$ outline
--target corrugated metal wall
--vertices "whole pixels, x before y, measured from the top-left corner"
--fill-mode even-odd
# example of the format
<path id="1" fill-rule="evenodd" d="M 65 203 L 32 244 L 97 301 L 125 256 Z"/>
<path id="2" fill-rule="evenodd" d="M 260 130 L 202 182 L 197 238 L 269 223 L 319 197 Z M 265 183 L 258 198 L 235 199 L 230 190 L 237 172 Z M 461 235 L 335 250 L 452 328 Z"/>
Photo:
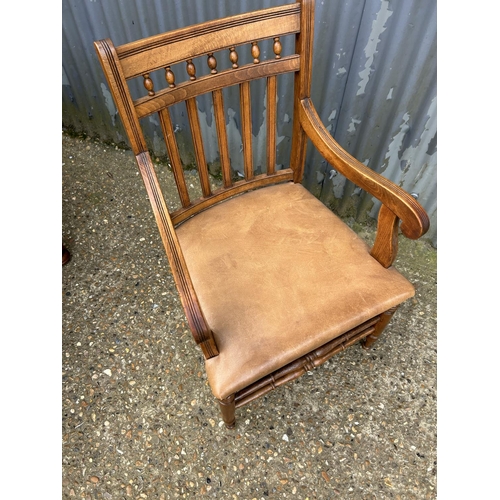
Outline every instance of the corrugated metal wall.
<path id="1" fill-rule="evenodd" d="M 428 236 L 437 245 L 436 170 L 437 166 L 436 77 L 436 0 L 359 0 L 355 1 L 317 0 L 316 7 L 312 97 L 323 121 L 337 141 L 355 157 L 412 193 L 416 194 L 432 220 Z M 62 0 L 63 35 L 63 127 L 118 143 L 127 141 L 93 47 L 93 40 L 110 37 L 116 45 L 187 25 L 248 11 L 282 4 L 287 0 L 85 0 Z M 379 202 L 337 174 L 311 147 L 307 155 L 304 185 L 324 202 L 342 215 L 351 215 L 362 221 L 378 214 Z M 252 88 L 253 122 L 256 165 L 264 165 L 265 115 L 265 86 L 256 84 Z M 189 129 L 184 112 L 180 109 L 173 111 L 177 132 L 186 145 L 181 154 L 186 163 L 191 162 Z M 160 157 L 166 153 L 158 121 L 150 116 L 145 127 L 151 149 Z M 238 146 L 240 137 L 237 96 L 228 95 L 228 132 Z M 288 158 L 291 132 L 291 116 L 284 114 L 278 126 L 278 152 Z M 202 99 L 198 101 L 204 137 L 216 137 L 210 99 Z M 283 113 L 292 100 L 292 80 L 290 75 L 279 85 L 279 108 Z M 239 150 L 231 153 L 232 168 L 241 169 Z M 219 152 L 207 142 L 208 161 L 215 161 Z M 289 37 L 284 43 L 283 54 L 293 52 L 293 40 Z M 265 44 L 261 47 L 263 60 L 272 49 Z"/>

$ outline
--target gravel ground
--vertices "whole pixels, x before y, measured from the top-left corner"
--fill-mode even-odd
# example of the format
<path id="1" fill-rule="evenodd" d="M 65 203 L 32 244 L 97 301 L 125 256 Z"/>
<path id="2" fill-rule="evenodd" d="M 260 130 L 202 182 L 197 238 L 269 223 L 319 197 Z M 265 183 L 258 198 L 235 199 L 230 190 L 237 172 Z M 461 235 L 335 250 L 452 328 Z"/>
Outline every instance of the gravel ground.
<path id="1" fill-rule="evenodd" d="M 62 135 L 62 237 L 72 256 L 62 274 L 62 498 L 105 499 L 235 498 L 248 499 L 286 498 L 307 499 L 436 499 L 436 251 L 426 242 L 400 238 L 400 252 L 395 265 L 416 287 L 416 297 L 401 306 L 383 336 L 369 352 L 355 345 L 311 373 L 238 410 L 236 430 L 229 431 L 222 425 L 217 404 L 207 384 L 202 355 L 190 335 L 148 201 L 131 152 L 91 140 Z M 158 175 L 168 194 L 172 189 L 171 175 L 166 165 L 159 165 Z M 373 241 L 374 229 L 346 221 L 367 241 Z"/>

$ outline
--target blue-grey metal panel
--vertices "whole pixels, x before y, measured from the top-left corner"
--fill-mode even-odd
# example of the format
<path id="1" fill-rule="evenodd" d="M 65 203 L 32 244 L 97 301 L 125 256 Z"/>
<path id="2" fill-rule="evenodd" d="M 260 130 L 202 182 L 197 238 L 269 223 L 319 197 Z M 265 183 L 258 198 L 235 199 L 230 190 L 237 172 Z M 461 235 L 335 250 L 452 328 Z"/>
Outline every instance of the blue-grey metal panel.
<path id="1" fill-rule="evenodd" d="M 340 107 L 328 106 L 328 99 L 323 99 L 322 118 L 325 124 L 335 115 L 331 131 L 336 140 L 358 159 L 418 196 L 420 201 L 433 217 L 433 230 L 435 235 L 436 135 L 436 11 L 434 1 L 411 0 L 395 1 L 382 0 L 375 2 L 366 2 L 364 9 Z M 367 195 L 326 166 L 321 181 L 320 197 L 326 204 L 337 205 L 341 212 L 352 211 L 360 218 L 367 213 L 375 217 L 379 207 L 378 201 Z M 313 171 L 319 160 L 310 162 L 309 174 Z M 327 75 L 315 75 L 315 79 L 323 82 Z M 321 71 L 324 67 L 315 59 L 315 67 Z"/>
<path id="2" fill-rule="evenodd" d="M 437 241 L 436 170 L 437 164 L 436 141 L 436 0 L 368 0 L 352 2 L 316 0 L 316 9 L 312 97 L 323 121 L 337 141 L 358 159 L 411 192 L 415 193 L 431 217 L 431 228 L 428 235 L 436 246 Z M 115 0 L 63 0 L 63 126 L 118 143 L 126 143 L 126 137 L 93 47 L 93 40 L 109 37 L 117 45 L 140 38 L 212 19 L 282 4 L 281 0 Z M 338 210 L 341 215 L 351 215 L 360 220 L 377 216 L 379 205 L 377 201 L 342 178 L 310 147 L 306 161 L 304 185 L 326 204 Z M 278 85 L 278 109 L 282 118 L 278 125 L 278 163 L 284 166 L 290 153 L 291 113 L 284 108 L 292 102 L 292 76 L 288 75 Z M 252 87 L 254 151 L 255 166 L 265 168 L 265 85 L 256 82 Z M 227 108 L 228 135 L 235 141 L 230 154 L 233 169 L 242 171 L 240 121 L 237 88 L 223 92 Z M 202 96 L 198 103 L 208 162 L 216 161 L 218 157 L 211 99 Z M 186 164 L 194 162 L 186 113 L 182 106 L 174 106 L 173 119 L 182 146 L 181 155 Z M 144 119 L 145 131 L 151 149 L 160 157 L 166 153 L 158 119 L 153 116 Z M 293 51 L 293 38 L 284 39 L 284 54 Z M 263 59 L 272 54 L 271 44 L 261 45 Z M 132 92 L 137 95 L 144 91 L 141 83 L 132 83 Z M 248 60 L 250 54 L 240 54 L 240 61 Z"/>

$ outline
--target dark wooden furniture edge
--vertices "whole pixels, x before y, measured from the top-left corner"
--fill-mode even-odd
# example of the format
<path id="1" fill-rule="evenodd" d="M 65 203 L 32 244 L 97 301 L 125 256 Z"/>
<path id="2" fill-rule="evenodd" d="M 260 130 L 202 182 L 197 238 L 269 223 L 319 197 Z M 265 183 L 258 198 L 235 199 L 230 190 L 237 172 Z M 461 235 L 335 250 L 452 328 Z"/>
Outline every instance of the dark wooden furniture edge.
<path id="1" fill-rule="evenodd" d="M 71 259 L 71 255 L 70 253 L 64 245 L 63 243 L 62 248 L 62 266 L 66 265 L 70 260 Z"/>

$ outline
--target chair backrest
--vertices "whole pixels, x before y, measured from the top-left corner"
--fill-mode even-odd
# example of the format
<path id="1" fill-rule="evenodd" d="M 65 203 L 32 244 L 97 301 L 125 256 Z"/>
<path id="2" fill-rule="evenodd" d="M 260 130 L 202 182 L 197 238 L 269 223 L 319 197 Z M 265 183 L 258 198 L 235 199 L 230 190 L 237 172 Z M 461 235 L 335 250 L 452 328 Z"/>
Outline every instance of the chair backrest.
<path id="1" fill-rule="evenodd" d="M 290 180 L 301 182 L 305 157 L 306 139 L 298 121 L 298 113 L 294 113 L 292 145 L 289 167 L 276 171 L 277 75 L 294 72 L 294 93 L 295 107 L 299 100 L 309 96 L 312 58 L 314 0 L 299 0 L 295 3 L 233 16 L 180 29 L 115 47 L 109 38 L 95 42 L 95 47 L 149 194 L 164 213 L 156 216 L 162 218 L 169 217 L 174 226 L 201 211 L 231 196 L 266 185 Z M 141 126 L 141 120 L 155 113 L 159 115 L 168 155 L 175 179 L 180 201 L 180 208 L 168 213 Z M 184 101 L 192 137 L 202 197 L 195 200 L 191 199 L 187 187 L 169 107 Z M 239 85 L 244 180 L 234 181 L 231 171 L 223 95 L 222 88 Z M 266 78 L 266 130 L 267 165 L 265 172 L 255 176 L 252 149 L 252 127 L 250 81 Z M 222 175 L 222 187 L 212 190 L 205 153 L 196 97 L 211 92 Z M 134 100 L 129 87 L 130 81 L 138 78 L 143 80 L 144 95 Z M 295 34 L 295 53 L 282 54 L 282 37 Z M 261 60 L 260 42 L 268 39 L 272 40 L 273 52 L 268 60 Z M 250 64 L 239 65 L 239 57 L 247 49 L 253 60 Z M 163 88 L 155 88 L 153 72 L 162 72 Z M 218 71 L 222 57 L 228 58 L 228 69 Z M 200 61 L 208 67 L 207 74 L 200 76 Z"/>

